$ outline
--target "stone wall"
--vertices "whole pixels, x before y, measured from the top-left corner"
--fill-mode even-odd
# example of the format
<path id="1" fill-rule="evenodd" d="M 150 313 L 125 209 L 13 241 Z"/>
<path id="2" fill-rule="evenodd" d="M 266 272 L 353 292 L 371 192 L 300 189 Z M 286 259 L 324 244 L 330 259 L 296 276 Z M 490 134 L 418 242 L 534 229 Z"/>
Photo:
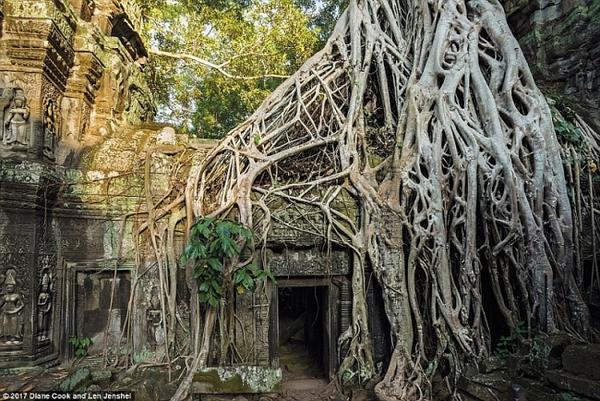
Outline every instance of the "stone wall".
<path id="1" fill-rule="evenodd" d="M 596 130 L 600 130 L 600 48 L 597 44 L 600 33 L 600 0 L 502 0 L 512 31 L 517 37 L 534 75 L 537 83 L 546 94 L 562 96 L 567 98 Z"/>
<path id="2" fill-rule="evenodd" d="M 125 178 L 115 178 L 139 158 L 148 144 L 155 142 L 162 127 L 148 125 L 157 111 L 143 73 L 147 52 L 139 34 L 141 14 L 132 2 L 113 0 L 4 0 L 0 5 L 1 28 L 0 43 L 0 367 L 53 363 L 59 356 L 68 354 L 67 336 L 78 335 L 75 321 L 94 299 L 78 307 L 77 300 L 88 296 L 106 297 L 87 283 L 85 275 L 113 269 L 117 231 L 123 214 L 140 203 L 139 176 L 129 175 Z M 100 158 L 107 148 L 130 162 L 126 166 Z M 128 153 L 114 144 L 129 144 Z M 110 195 L 119 187 L 119 197 Z M 107 190 L 111 178 L 115 187 Z M 126 272 L 127 265 L 118 268 Z"/>

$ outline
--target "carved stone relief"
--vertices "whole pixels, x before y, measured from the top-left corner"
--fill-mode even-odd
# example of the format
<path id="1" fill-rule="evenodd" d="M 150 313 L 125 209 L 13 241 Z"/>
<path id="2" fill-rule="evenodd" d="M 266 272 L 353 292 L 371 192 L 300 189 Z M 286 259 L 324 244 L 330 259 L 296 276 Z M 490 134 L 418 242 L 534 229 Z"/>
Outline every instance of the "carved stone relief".
<path id="1" fill-rule="evenodd" d="M 9 147 L 13 150 L 27 150 L 30 142 L 30 138 L 31 126 L 29 122 L 30 116 L 30 109 L 23 89 L 14 87 L 2 87 L 0 98 L 0 115 L 3 121 L 2 130 L 2 143 L 5 147 Z"/>
<path id="2" fill-rule="evenodd" d="M 2 293 L 0 297 L 0 345 L 20 345 L 23 340 L 23 333 L 24 325 L 23 318 L 24 298 L 20 291 L 17 280 L 17 274 L 16 270 L 11 268 L 7 270 L 4 276 L 0 275 L 0 279 L 2 279 Z"/>
<path id="3" fill-rule="evenodd" d="M 37 332 L 39 342 L 49 341 L 52 321 L 52 297 L 54 290 L 54 280 L 50 269 L 45 268 L 42 273 L 37 303 L 37 313 L 38 317 L 37 326 Z"/>
<path id="4" fill-rule="evenodd" d="M 57 127 L 57 117 L 58 109 L 55 101 L 51 100 L 44 105 L 43 128 L 44 132 L 43 139 L 43 154 L 51 160 L 55 160 L 58 130 Z"/>
<path id="5" fill-rule="evenodd" d="M 158 297 L 158 288 L 153 286 L 151 293 L 150 306 L 147 311 L 147 326 L 148 344 L 152 350 L 156 350 L 158 346 L 162 345 L 164 342 L 164 335 L 163 322 L 160 305 L 160 301 Z"/>

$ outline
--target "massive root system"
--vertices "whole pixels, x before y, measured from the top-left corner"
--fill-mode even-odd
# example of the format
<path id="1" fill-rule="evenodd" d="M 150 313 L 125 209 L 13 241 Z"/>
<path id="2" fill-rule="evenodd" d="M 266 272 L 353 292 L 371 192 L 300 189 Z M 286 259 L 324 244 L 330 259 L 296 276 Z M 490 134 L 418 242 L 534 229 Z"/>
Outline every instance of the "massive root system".
<path id="1" fill-rule="evenodd" d="M 366 308 L 365 270 L 372 270 L 382 288 L 393 348 L 391 359 L 375 390 L 382 401 L 427 398 L 431 378 L 441 370 L 453 381 L 466 358 L 484 357 L 490 350 L 490 330 L 484 297 L 492 298 L 509 328 L 525 321 L 528 327 L 548 331 L 560 329 L 586 335 L 588 312 L 577 285 L 581 267 L 574 254 L 574 222 L 561 154 L 549 107 L 534 82 L 519 45 L 509 30 L 501 5 L 495 0 L 353 0 L 339 21 L 327 45 L 275 91 L 251 117 L 228 135 L 190 175 L 186 191 L 188 228 L 197 216 L 232 217 L 256 231 L 255 256 L 266 264 L 264 252 L 273 223 L 306 231 L 329 244 L 344 247 L 352 253 L 353 324 L 339 339 L 348 351 L 339 369 L 341 379 L 366 382 L 379 374 L 373 362 Z M 282 210 L 294 208 L 314 217 L 309 225 L 281 219 Z M 214 312 L 208 310 L 199 364 L 206 360 Z M 347 198 L 352 199 L 359 213 L 347 213 Z M 491 293 L 483 294 L 484 280 Z"/>

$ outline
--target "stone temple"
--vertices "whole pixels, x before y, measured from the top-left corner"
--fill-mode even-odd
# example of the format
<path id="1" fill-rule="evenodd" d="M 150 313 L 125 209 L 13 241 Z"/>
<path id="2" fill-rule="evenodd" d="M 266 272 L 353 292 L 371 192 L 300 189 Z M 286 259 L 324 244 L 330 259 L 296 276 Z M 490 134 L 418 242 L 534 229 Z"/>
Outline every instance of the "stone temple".
<path id="1" fill-rule="evenodd" d="M 143 75 L 147 53 L 139 35 L 139 10 L 128 3 L 105 0 L 41 1 L 11 0 L 1 3 L 0 67 L 0 282 L 2 287 L 0 309 L 0 365 L 4 367 L 52 363 L 66 356 L 66 338 L 81 332 L 84 325 L 94 331 L 93 322 L 122 319 L 118 310 L 109 315 L 105 297 L 106 274 L 101 272 L 111 260 L 110 241 L 114 217 L 121 213 L 114 206 L 88 200 L 98 189 L 86 184 L 102 177 L 109 164 L 113 175 L 126 168 L 127 150 L 119 148 L 120 159 L 96 160 L 96 153 L 109 139 L 122 135 L 133 126 L 140 127 L 138 137 L 129 142 L 130 152 L 156 128 L 142 130 L 142 126 L 153 119 L 155 112 L 152 96 Z M 126 272 L 119 284 L 126 286 Z"/>
<path id="2" fill-rule="evenodd" d="M 148 53 L 140 35 L 140 11 L 132 2 L 108 0 L 6 0 L 2 6 L 2 29 L 0 39 L 0 287 L 0 369 L 33 365 L 50 366 L 72 356 L 71 337 L 91 338 L 91 354 L 119 348 L 123 328 L 127 325 L 135 354 L 144 355 L 159 352 L 165 341 L 155 275 L 151 272 L 134 284 L 131 273 L 134 265 L 131 240 L 118 245 L 117 234 L 131 225 L 131 219 L 123 224 L 125 216 L 134 216 L 144 202 L 142 162 L 146 151 L 157 144 L 187 144 L 202 152 L 211 148 L 211 142 L 181 138 L 172 129 L 151 123 L 156 111 L 144 74 Z M 314 345 L 311 350 L 326 377 L 333 375 L 341 358 L 335 342 L 350 323 L 350 266 L 348 252 L 336 249 L 326 258 L 312 237 L 275 226 L 269 251 L 270 268 L 279 280 L 262 296 L 247 294 L 238 297 L 236 306 L 241 325 L 238 339 L 251 366 L 279 366 L 279 338 L 289 337 L 288 324 L 305 324 L 292 318 L 299 315 L 313 323 L 306 335 Z M 152 160 L 152 190 L 159 195 L 165 188 L 170 159 L 158 157 Z M 388 340 L 381 330 L 386 323 L 381 310 L 372 312 L 377 358 L 384 359 Z M 127 315 L 129 299 L 137 305 L 131 317 Z M 378 289 L 374 283 L 368 292 L 372 297 Z M 133 284 L 138 286 L 137 296 L 131 297 Z M 185 288 L 181 271 L 176 280 Z M 307 305 L 292 300 L 312 299 Z M 152 257 L 145 263 L 152 269 Z"/>

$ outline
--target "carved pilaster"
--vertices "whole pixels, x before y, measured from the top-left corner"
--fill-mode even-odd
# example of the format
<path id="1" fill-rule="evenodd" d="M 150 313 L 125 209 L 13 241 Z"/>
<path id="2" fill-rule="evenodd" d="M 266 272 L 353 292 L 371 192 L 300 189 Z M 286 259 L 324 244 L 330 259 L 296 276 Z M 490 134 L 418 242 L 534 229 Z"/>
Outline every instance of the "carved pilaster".
<path id="1" fill-rule="evenodd" d="M 69 0 L 72 7 L 76 14 L 84 21 L 89 22 L 94 14 L 95 4 L 94 0 Z"/>
<path id="2" fill-rule="evenodd" d="M 37 333 L 38 345 L 44 344 L 50 341 L 51 337 L 52 323 L 52 315 L 54 288 L 54 278 L 52 272 L 48 267 L 42 270 L 39 286 L 39 291 L 37 299 Z"/>
<path id="3" fill-rule="evenodd" d="M 4 34 L 2 39 L 6 45 L 8 60 L 1 60 L 8 63 L 12 68 L 19 67 L 23 69 L 42 71 L 57 86 L 63 89 L 74 61 L 74 52 L 72 47 L 76 25 L 76 20 L 70 8 L 59 0 L 54 1 L 48 0 L 43 1 L 35 0 L 7 0 L 5 8 L 6 16 Z"/>
<path id="4" fill-rule="evenodd" d="M 51 208 L 62 178 L 53 167 L 38 162 L 20 161 L 0 159 L 0 184 L 3 188 L 0 192 L 0 366 L 4 367 L 17 366 L 43 359 L 56 357 L 56 340 L 53 329 L 56 319 L 55 309 L 56 297 L 54 286 L 57 280 L 56 272 L 57 258 L 55 227 L 51 224 L 52 218 Z"/>

